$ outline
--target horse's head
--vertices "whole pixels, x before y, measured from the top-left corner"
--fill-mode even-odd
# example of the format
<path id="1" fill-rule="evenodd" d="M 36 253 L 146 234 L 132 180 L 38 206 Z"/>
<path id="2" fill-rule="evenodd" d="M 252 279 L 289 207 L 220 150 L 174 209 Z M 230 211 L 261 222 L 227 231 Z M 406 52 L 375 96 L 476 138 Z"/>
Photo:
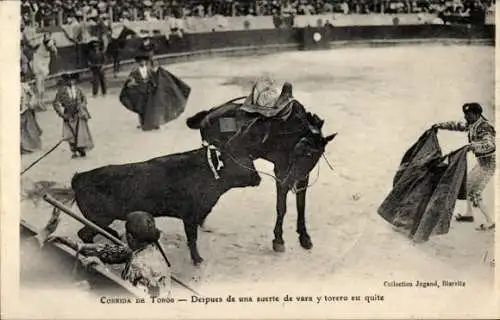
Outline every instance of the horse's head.
<path id="1" fill-rule="evenodd" d="M 325 151 L 326 145 L 336 137 L 337 133 L 334 133 L 325 137 L 320 132 L 312 132 L 299 140 L 291 152 L 289 160 L 289 166 L 287 170 L 287 173 L 282 183 L 286 188 L 290 188 L 298 181 L 305 179 L 316 165 Z"/>

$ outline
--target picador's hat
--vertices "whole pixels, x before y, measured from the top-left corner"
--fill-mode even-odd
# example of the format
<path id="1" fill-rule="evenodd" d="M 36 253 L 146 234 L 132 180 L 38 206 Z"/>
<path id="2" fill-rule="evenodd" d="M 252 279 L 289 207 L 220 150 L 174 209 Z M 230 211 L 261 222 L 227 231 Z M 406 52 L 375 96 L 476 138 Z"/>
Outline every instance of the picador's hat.
<path id="1" fill-rule="evenodd" d="M 150 213 L 142 211 L 135 211 L 128 214 L 125 226 L 126 230 L 132 237 L 138 241 L 142 242 L 146 242 L 150 243 L 158 240 L 160 235 L 160 231 L 156 227 L 154 217 Z"/>
<path id="2" fill-rule="evenodd" d="M 483 110 L 480 104 L 475 102 L 471 103 L 465 103 L 462 108 L 464 113 L 470 112 L 480 114 L 482 114 Z"/>
<path id="3" fill-rule="evenodd" d="M 61 78 L 65 81 L 74 80 L 78 80 L 79 78 L 79 73 L 75 72 L 67 72 L 63 74 L 62 74 Z"/>

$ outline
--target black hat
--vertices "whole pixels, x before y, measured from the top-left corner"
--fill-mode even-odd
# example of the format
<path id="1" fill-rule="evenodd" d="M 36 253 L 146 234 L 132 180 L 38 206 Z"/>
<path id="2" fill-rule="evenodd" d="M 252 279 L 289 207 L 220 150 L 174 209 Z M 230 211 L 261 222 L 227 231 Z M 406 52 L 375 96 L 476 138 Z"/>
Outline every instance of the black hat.
<path id="1" fill-rule="evenodd" d="M 480 104 L 475 102 L 471 103 L 465 103 L 462 108 L 464 113 L 470 112 L 480 114 L 482 114 L 483 110 Z"/>
<path id="2" fill-rule="evenodd" d="M 101 43 L 101 41 L 99 40 L 94 39 L 95 40 L 91 40 L 89 43 L 89 45 L 93 46 L 100 45 Z"/>
<path id="3" fill-rule="evenodd" d="M 63 74 L 62 74 L 61 78 L 65 81 L 74 80 L 78 80 L 79 78 L 79 73 L 75 72 L 67 72 Z"/>
<path id="4" fill-rule="evenodd" d="M 138 55 L 135 57 L 135 61 L 138 62 L 143 61 L 147 61 L 149 60 L 149 56 L 145 55 Z"/>
<path id="5" fill-rule="evenodd" d="M 142 211 L 135 211 L 128 214 L 125 226 L 127 232 L 135 239 L 140 242 L 146 242 L 150 243 L 158 240 L 160 235 L 160 231 L 156 227 L 154 217 L 150 213 Z"/>

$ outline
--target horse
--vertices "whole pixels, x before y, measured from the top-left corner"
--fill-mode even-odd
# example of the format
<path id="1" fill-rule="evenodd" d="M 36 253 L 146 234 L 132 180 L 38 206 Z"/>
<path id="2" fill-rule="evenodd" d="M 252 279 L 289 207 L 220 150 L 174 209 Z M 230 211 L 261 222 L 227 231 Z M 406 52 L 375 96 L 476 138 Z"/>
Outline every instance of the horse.
<path id="1" fill-rule="evenodd" d="M 323 154 L 327 143 L 334 139 L 337 133 L 332 134 L 325 137 L 321 130 L 325 121 L 315 114 L 307 112 L 302 104 L 295 99 L 291 100 L 283 111 L 271 117 L 264 117 L 255 113 L 251 113 L 241 110 L 242 104 L 236 102 L 242 98 L 236 98 L 218 107 L 199 112 L 186 120 L 187 126 L 191 129 L 200 130 L 202 139 L 210 144 L 230 149 L 235 148 L 246 149 L 253 160 L 261 158 L 274 164 L 274 177 L 276 181 L 277 199 L 276 205 L 277 217 L 274 229 L 274 238 L 272 242 L 274 252 L 285 252 L 285 243 L 283 239 L 283 224 L 286 211 L 286 201 L 289 191 L 294 191 L 296 195 L 296 205 L 298 213 L 296 229 L 301 247 L 307 250 L 311 249 L 313 245 L 311 238 L 307 231 L 305 215 L 306 194 L 309 182 L 309 174 Z M 310 147 L 305 156 L 299 161 L 294 160 L 297 144 L 306 138 Z M 299 167 L 301 172 L 296 172 Z"/>

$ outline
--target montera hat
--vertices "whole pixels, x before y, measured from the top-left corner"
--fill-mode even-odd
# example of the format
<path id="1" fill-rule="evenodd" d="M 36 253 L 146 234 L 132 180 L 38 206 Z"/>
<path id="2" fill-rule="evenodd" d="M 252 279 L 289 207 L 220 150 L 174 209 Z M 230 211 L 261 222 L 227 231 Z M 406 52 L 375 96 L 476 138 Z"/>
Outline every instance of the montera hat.
<path id="1" fill-rule="evenodd" d="M 480 104 L 475 102 L 471 103 L 465 103 L 462 108 L 464 113 L 470 112 L 478 114 L 482 114 L 483 110 Z"/>
<path id="2" fill-rule="evenodd" d="M 160 230 L 156 228 L 154 217 L 150 213 L 142 211 L 135 211 L 128 214 L 125 225 L 126 231 L 135 239 L 140 242 L 146 242 L 150 243 L 158 240 L 160 236 Z"/>

